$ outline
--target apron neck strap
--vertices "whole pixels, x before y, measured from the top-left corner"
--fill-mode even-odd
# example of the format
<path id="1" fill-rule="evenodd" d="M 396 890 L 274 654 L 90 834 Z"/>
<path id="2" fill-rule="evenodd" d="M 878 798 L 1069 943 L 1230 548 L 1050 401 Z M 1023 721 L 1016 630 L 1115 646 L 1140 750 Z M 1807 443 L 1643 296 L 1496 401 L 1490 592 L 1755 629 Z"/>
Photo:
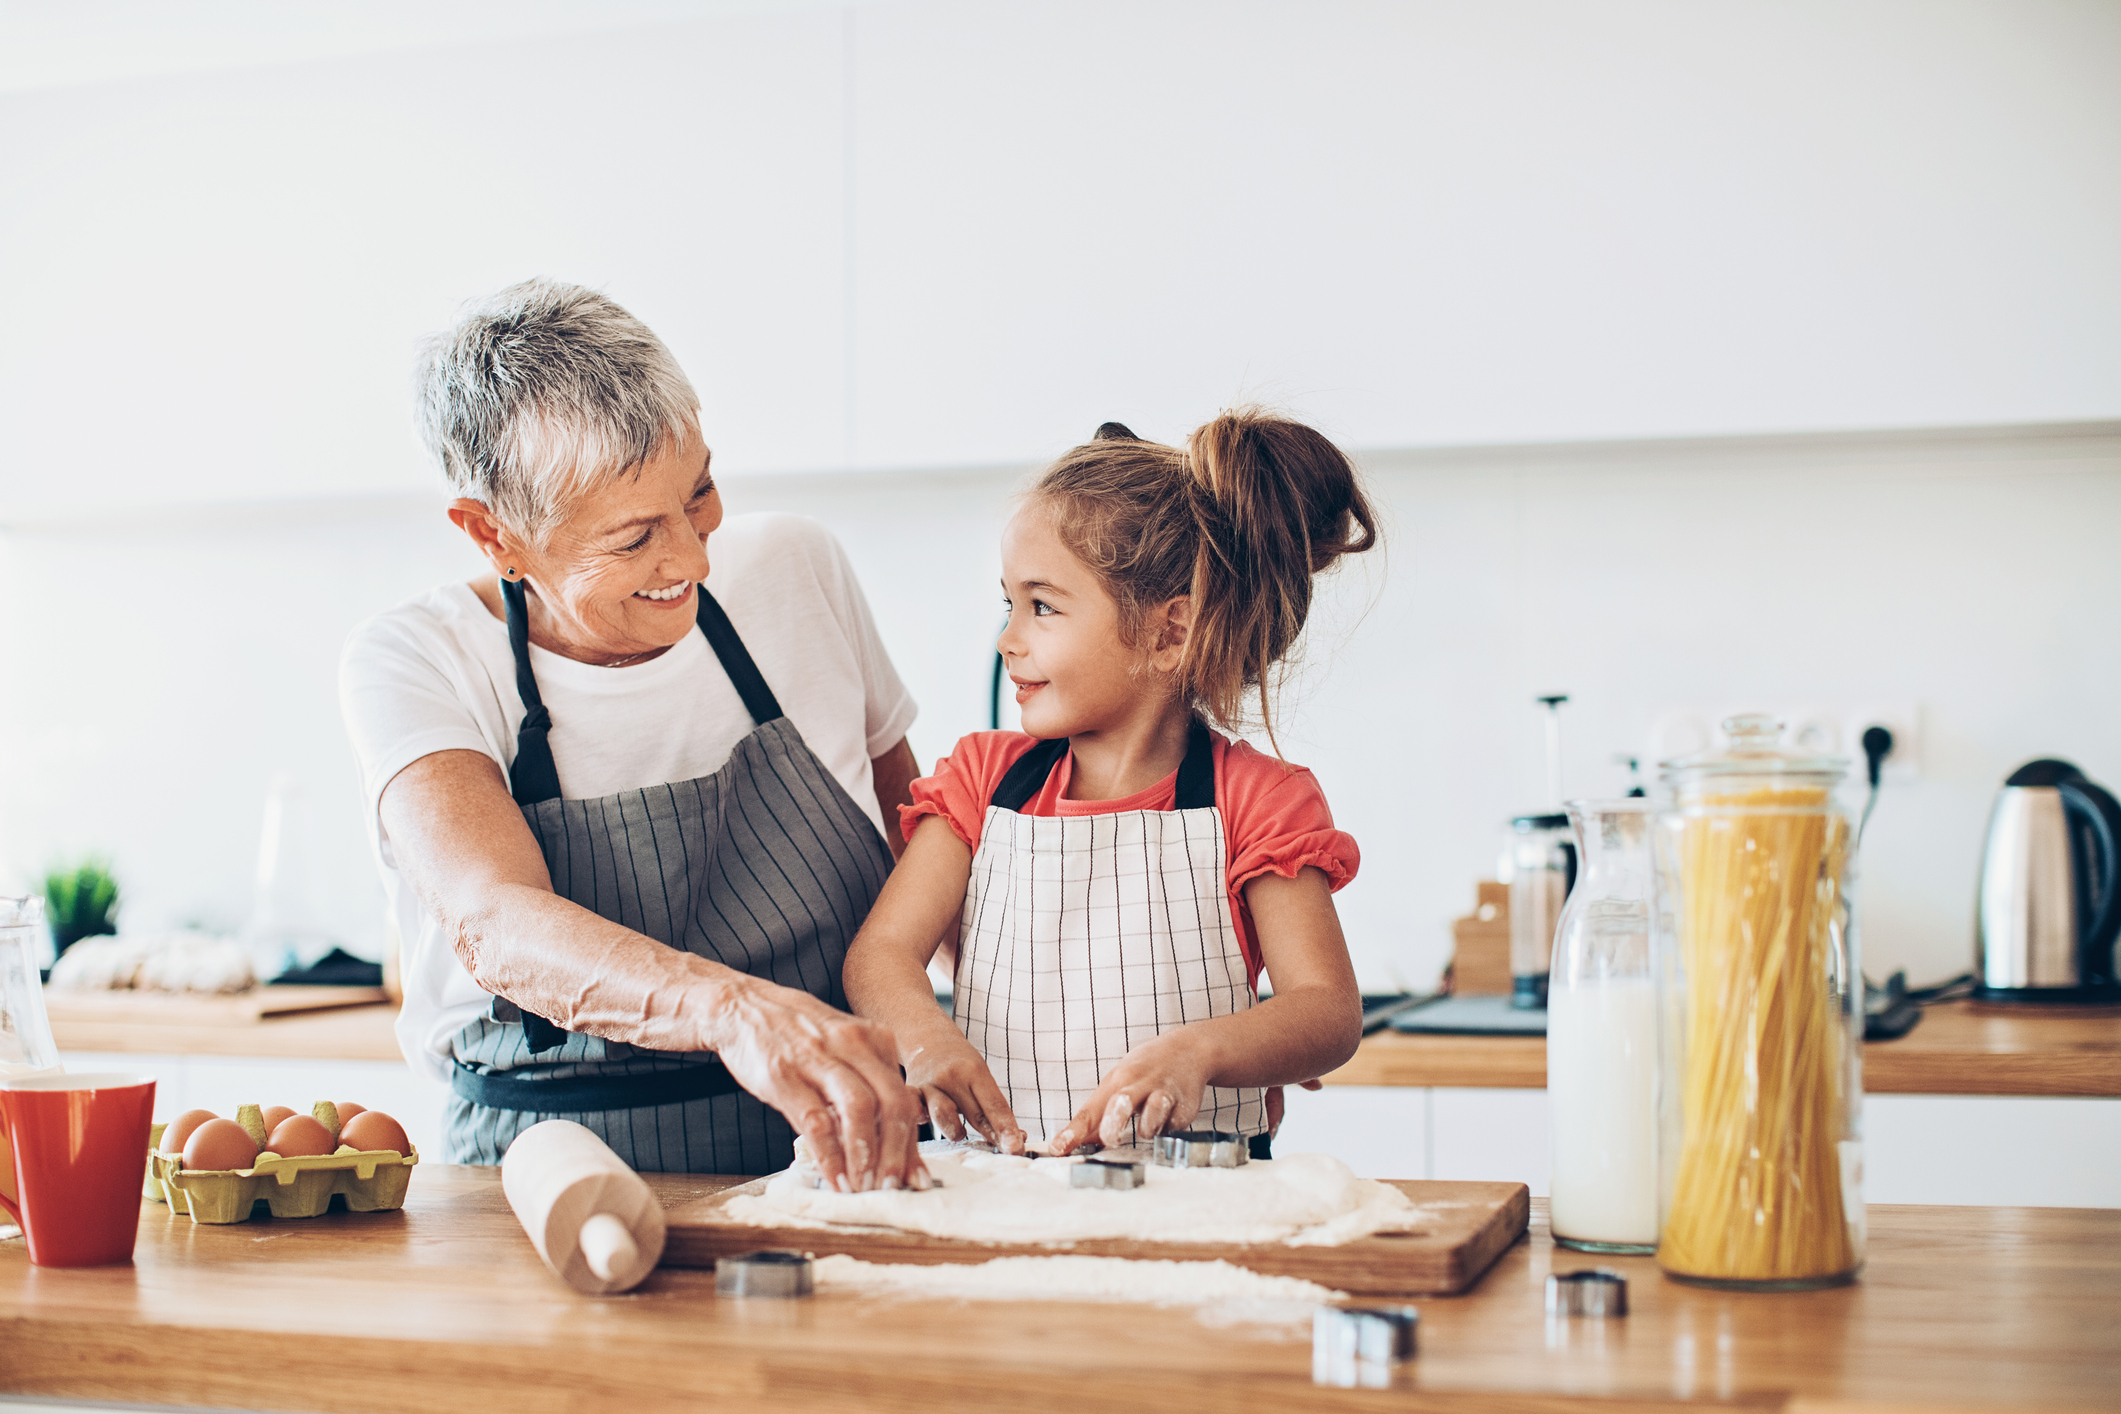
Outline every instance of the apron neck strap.
<path id="1" fill-rule="evenodd" d="M 1175 789 L 1174 809 L 1181 810 L 1212 808 L 1216 802 L 1212 740 L 1207 726 L 1197 717 L 1191 721 L 1186 755 L 1179 769 Z"/>
<path id="2" fill-rule="evenodd" d="M 539 694 L 529 658 L 527 612 L 525 588 L 521 582 L 502 579 L 501 588 L 518 693 L 526 712 L 519 729 L 515 757 L 510 769 L 511 795 L 520 806 L 560 797 L 556 767 L 549 743 L 550 715 Z"/>
<path id="3" fill-rule="evenodd" d="M 1043 786 L 1068 750 L 1067 738 L 1055 738 L 1039 742 L 1011 765 L 989 798 L 991 805 L 1018 812 Z M 1178 810 L 1210 808 L 1216 805 L 1212 738 L 1206 726 L 1196 717 L 1190 724 L 1186 753 L 1177 773 L 1173 809 Z"/>
<path id="4" fill-rule="evenodd" d="M 525 708 L 510 776 L 511 794 L 520 806 L 558 798 L 561 793 L 549 740 L 552 719 L 539 694 L 530 662 L 526 592 L 522 582 L 503 579 L 501 588 L 518 693 Z M 698 602 L 696 622 L 757 726 L 782 717 L 783 711 L 722 607 L 701 584 L 696 587 Z"/>
<path id="5" fill-rule="evenodd" d="M 763 725 L 785 714 L 723 609 L 707 590 L 703 583 L 696 590 L 698 596 L 697 623 L 755 723 Z"/>

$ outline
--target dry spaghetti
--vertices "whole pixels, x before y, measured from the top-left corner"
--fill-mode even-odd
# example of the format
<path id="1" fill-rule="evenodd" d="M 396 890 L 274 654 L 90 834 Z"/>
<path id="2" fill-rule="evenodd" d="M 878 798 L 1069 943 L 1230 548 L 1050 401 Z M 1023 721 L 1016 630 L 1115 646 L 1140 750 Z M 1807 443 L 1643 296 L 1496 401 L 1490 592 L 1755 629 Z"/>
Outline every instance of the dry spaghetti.
<path id="1" fill-rule="evenodd" d="M 1842 996 L 1847 821 L 1829 808 L 1825 789 L 1780 789 L 1702 796 L 1688 802 L 1677 841 L 1682 894 L 1677 924 L 1686 1000 L 1678 1090 L 1683 1127 L 1672 1193 L 1657 1255 L 1661 1266 L 1676 1275 L 1740 1282 L 1813 1282 L 1850 1274 L 1860 1262 L 1860 1213 L 1847 1212 L 1842 1164 L 1855 1072 Z"/>

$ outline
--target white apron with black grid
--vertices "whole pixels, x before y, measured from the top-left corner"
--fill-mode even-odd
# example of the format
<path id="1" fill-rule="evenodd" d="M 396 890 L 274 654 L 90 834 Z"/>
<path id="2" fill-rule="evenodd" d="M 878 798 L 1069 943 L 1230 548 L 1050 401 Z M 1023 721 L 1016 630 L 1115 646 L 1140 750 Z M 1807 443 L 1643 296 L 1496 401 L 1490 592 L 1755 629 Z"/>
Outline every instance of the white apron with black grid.
<path id="1" fill-rule="evenodd" d="M 509 629 L 524 716 L 510 773 L 512 793 L 541 848 L 556 894 L 638 933 L 845 1007 L 840 971 L 848 945 L 873 903 L 893 863 L 882 835 L 788 721 L 721 607 L 700 585 L 697 623 L 756 725 L 714 774 L 593 799 L 563 799 L 547 736 L 551 723 L 532 676 L 522 587 L 503 582 Z M 444 1119 L 449 1162 L 496 1165 L 518 1133 L 544 1118 L 564 1117 L 586 1125 L 637 1170 L 737 1174 L 773 1173 L 792 1163 L 794 1133 L 781 1115 L 745 1092 L 714 1054 L 659 1052 L 564 1030 L 496 995 L 487 1012 L 453 1037 L 452 1096 Z"/>
<path id="2" fill-rule="evenodd" d="M 1068 751 L 1065 738 L 1042 742 L 1012 764 L 990 799 L 968 881 L 954 981 L 953 1019 L 983 1057 L 1029 1139 L 1041 1143 L 1065 1127 L 1110 1069 L 1136 1045 L 1179 1026 L 1245 1010 L 1256 1001 L 1226 888 L 1227 843 L 1215 795 L 1211 737 L 1196 721 L 1178 777 L 1174 810 L 1038 818 L 1020 813 Z M 1209 1087 L 1191 1127 L 1251 1135 L 1261 1149 L 1268 1126 L 1262 1089 Z"/>

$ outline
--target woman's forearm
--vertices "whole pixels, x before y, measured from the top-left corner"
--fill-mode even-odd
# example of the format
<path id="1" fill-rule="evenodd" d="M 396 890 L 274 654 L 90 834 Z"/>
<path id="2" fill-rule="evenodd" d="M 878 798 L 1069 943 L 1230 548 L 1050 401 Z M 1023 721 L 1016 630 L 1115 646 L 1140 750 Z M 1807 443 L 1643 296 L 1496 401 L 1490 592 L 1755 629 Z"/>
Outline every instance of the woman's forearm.
<path id="1" fill-rule="evenodd" d="M 651 939 L 531 884 L 494 884 L 458 917 L 442 916 L 458 956 L 479 986 L 565 1029 L 655 1050 L 689 1052 L 720 1049 L 729 993 L 755 980 L 713 961 Z"/>
<path id="2" fill-rule="evenodd" d="M 378 806 L 385 837 L 400 870 L 450 940 L 460 961 L 482 988 L 564 1028 L 652 1049 L 685 1052 L 721 1049 L 728 1040 L 725 1014 L 746 988 L 771 985 L 621 926 L 553 893 L 543 857 L 493 760 L 473 751 L 444 751 L 415 761 L 388 785 Z"/>

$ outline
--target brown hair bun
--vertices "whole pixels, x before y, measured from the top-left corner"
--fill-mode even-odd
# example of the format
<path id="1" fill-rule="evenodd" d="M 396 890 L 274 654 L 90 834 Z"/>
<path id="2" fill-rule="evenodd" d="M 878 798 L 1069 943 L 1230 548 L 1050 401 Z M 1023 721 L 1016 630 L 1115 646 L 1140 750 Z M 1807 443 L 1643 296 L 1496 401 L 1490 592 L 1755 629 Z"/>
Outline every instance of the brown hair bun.
<path id="1" fill-rule="evenodd" d="M 1350 459 L 1314 428 L 1247 407 L 1224 413 L 1193 432 L 1184 450 L 1139 439 L 1120 423 L 1104 423 L 1093 441 L 1067 452 L 1041 475 L 1031 494 L 1052 504 L 1061 540 L 1098 575 L 1120 606 L 1123 633 L 1133 643 L 1146 609 L 1184 595 L 1193 599 L 1193 625 L 1178 672 L 1180 685 L 1197 711 L 1224 728 L 1238 728 L 1250 689 L 1257 689 L 1260 721 L 1273 734 L 1268 672 L 1297 644 L 1308 618 L 1315 577 L 1345 555 L 1366 552 L 1378 543 L 1375 515 Z"/>

